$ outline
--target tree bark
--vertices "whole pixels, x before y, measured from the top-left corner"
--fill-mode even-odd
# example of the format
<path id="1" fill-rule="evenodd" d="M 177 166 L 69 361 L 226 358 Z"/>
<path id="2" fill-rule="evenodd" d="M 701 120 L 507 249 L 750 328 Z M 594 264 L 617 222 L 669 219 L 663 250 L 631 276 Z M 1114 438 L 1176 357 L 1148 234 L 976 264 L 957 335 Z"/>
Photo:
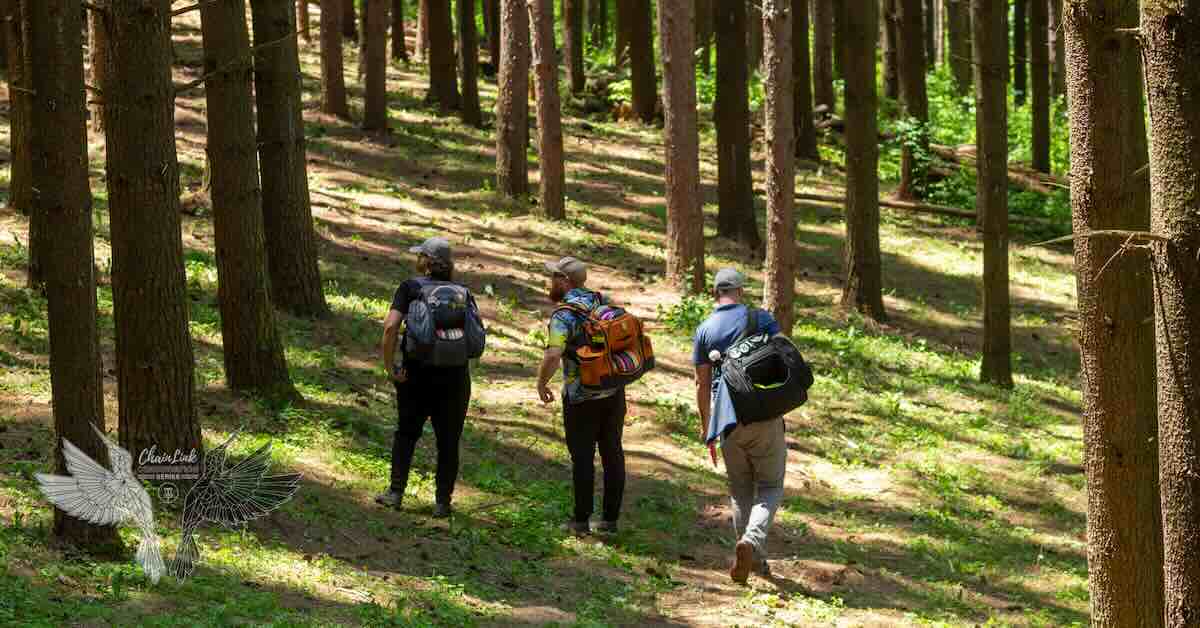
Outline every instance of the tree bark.
<path id="1" fill-rule="evenodd" d="M 757 2 L 752 9 L 747 22 L 747 29 L 745 35 L 747 39 L 747 59 L 748 69 L 751 75 L 760 69 L 763 56 L 763 33 L 761 21 L 761 12 L 757 6 L 761 6 Z"/>
<path id="2" fill-rule="evenodd" d="M 718 235 L 736 240 L 751 250 L 758 250 L 762 243 L 757 229 L 751 173 L 748 66 L 746 62 L 746 39 L 747 6 L 742 2 L 718 2 L 715 23 L 717 62 L 714 114 L 717 137 L 718 161 Z"/>
<path id="3" fill-rule="evenodd" d="M 1029 39 L 1027 29 L 1027 9 L 1029 0 L 1013 0 L 1012 51 L 1012 71 L 1011 76 L 1014 93 L 1014 106 L 1019 107 L 1025 105 L 1028 86 L 1027 76 L 1028 48 Z"/>
<path id="4" fill-rule="evenodd" d="M 629 5 L 631 10 L 630 23 L 630 41 L 629 48 L 632 90 L 632 108 L 643 123 L 653 122 L 656 112 L 657 96 L 655 56 L 653 41 L 651 6 L 650 0 L 630 0 Z"/>
<path id="5" fill-rule="evenodd" d="M 429 52 L 431 43 L 429 28 L 430 2 L 439 0 L 418 0 L 418 14 L 416 40 L 416 55 L 418 59 L 425 60 L 429 60 Z"/>
<path id="6" fill-rule="evenodd" d="M 1170 627 L 1194 626 L 1200 619 L 1200 477 L 1195 470 L 1200 467 L 1200 261 L 1200 165 L 1195 156 L 1200 153 L 1200 75 L 1195 68 L 1200 55 L 1200 3 L 1196 0 L 1142 0 L 1140 27 L 1150 114 L 1150 142 L 1151 232 L 1164 239 L 1152 244 L 1153 293 L 1157 347 L 1157 373 L 1158 433 L 1164 542 L 1165 622 Z"/>
<path id="7" fill-rule="evenodd" d="M 926 64 L 926 68 L 931 70 L 935 67 L 936 51 L 936 23 L 935 4 L 934 0 L 923 0 L 922 14 L 923 16 L 923 27 L 922 31 L 924 39 L 924 57 Z"/>
<path id="8" fill-rule="evenodd" d="M 429 75 L 429 92 L 426 100 L 437 104 L 441 112 L 445 113 L 459 108 L 460 104 L 457 80 L 457 72 L 454 45 L 454 37 L 450 12 L 450 0 L 421 0 L 422 6 L 426 8 L 427 16 Z"/>
<path id="9" fill-rule="evenodd" d="M 391 15 L 391 59 L 406 62 L 408 61 L 408 55 L 406 41 L 404 10 L 404 0 L 392 0 Z"/>
<path id="10" fill-rule="evenodd" d="M 1063 0 L 1050 0 L 1048 35 L 1051 70 L 1051 92 L 1052 98 L 1057 98 L 1066 94 L 1066 58 L 1063 29 Z"/>
<path id="11" fill-rule="evenodd" d="M 800 4 L 792 0 L 764 0 L 762 23 L 764 35 L 764 99 L 765 135 L 767 143 L 766 170 L 767 234 L 764 307 L 771 312 L 779 323 L 782 333 L 790 335 L 794 323 L 795 271 L 794 152 L 794 133 L 795 127 L 793 78 L 792 23 L 795 11 L 789 11 L 789 5 Z"/>
<path id="12" fill-rule="evenodd" d="M 33 218 L 32 156 L 30 152 L 31 116 L 31 96 L 27 90 L 31 90 L 31 82 L 27 67 L 23 28 L 24 22 L 21 12 L 22 3 L 18 0 L 8 0 L 4 6 L 4 23 L 8 62 L 8 84 L 11 163 L 9 190 L 9 205 L 21 214 L 30 217 L 28 281 L 29 287 L 36 288 L 42 284 L 41 260 L 42 242 L 40 227 Z"/>
<path id="13" fill-rule="evenodd" d="M 902 143 L 901 181 L 895 195 L 901 199 L 923 198 L 928 164 L 921 156 L 928 154 L 928 140 L 927 125 L 929 120 L 928 101 L 925 77 L 926 70 L 925 49 L 922 33 L 924 27 L 922 10 L 923 0 L 897 0 L 898 15 L 897 29 L 898 64 L 900 79 L 900 94 L 905 116 L 911 121 L 920 123 Z"/>
<path id="14" fill-rule="evenodd" d="M 322 111 L 345 119 L 349 119 L 349 114 L 344 77 L 342 20 L 344 15 L 339 3 L 351 2 L 354 0 L 321 0 L 321 63 L 322 85 Z"/>
<path id="15" fill-rule="evenodd" d="M 977 168 L 977 201 L 984 244 L 983 294 L 984 332 L 981 380 L 1006 387 L 1012 387 L 1009 276 L 1008 268 L 1007 169 L 1007 103 L 1003 72 L 1008 60 L 1007 2 L 1003 0 L 972 0 L 974 37 L 978 159 Z"/>
<path id="16" fill-rule="evenodd" d="M 614 46 L 614 60 L 617 67 L 623 66 L 629 59 L 630 52 L 629 48 L 632 35 L 632 17 L 634 13 L 634 3 L 639 0 L 616 0 L 616 34 Z"/>
<path id="17" fill-rule="evenodd" d="M 699 51 L 699 71 L 707 76 L 711 74 L 713 27 L 715 9 L 713 0 L 696 0 L 694 20 L 695 24 L 696 46 Z"/>
<path id="18" fill-rule="evenodd" d="M 87 99 L 91 103 L 88 107 L 91 113 L 92 130 L 98 133 L 103 133 L 102 97 L 105 84 L 104 70 L 106 63 L 106 50 L 107 44 L 104 25 L 105 13 L 101 11 L 89 10 L 87 14 L 89 66 L 89 76 L 88 81 L 92 86 L 101 90 L 101 94 L 89 93 Z"/>
<path id="19" fill-rule="evenodd" d="M 299 28 L 299 35 L 302 40 L 306 41 L 310 41 L 310 23 L 309 0 L 298 0 L 297 5 L 297 17 Z"/>
<path id="20" fill-rule="evenodd" d="M 500 66 L 498 70 L 496 109 L 497 165 L 497 190 L 510 197 L 520 197 L 529 193 L 529 187 L 526 148 L 528 139 L 528 88 L 530 55 L 529 42 L 530 36 L 528 19 L 523 0 L 496 0 L 501 4 L 500 27 L 501 37 Z"/>
<path id="21" fill-rule="evenodd" d="M 945 0 L 947 9 L 946 22 L 949 64 L 957 88 L 960 95 L 965 95 L 971 92 L 973 78 L 970 12 L 969 0 Z"/>
<path id="22" fill-rule="evenodd" d="M 584 55 L 584 0 L 562 0 L 563 26 L 564 35 L 563 40 L 563 56 L 566 63 L 567 79 L 572 94 L 581 94 L 585 88 Z"/>
<path id="23" fill-rule="evenodd" d="M 846 134 L 846 240 L 844 252 L 846 278 L 841 299 L 842 308 L 855 310 L 876 321 L 884 321 L 887 317 L 882 300 L 881 258 L 879 232 L 878 132 L 875 48 L 879 3 L 863 2 L 860 10 L 853 10 L 844 3 L 836 3 L 837 32 L 846 36 L 838 39 L 846 65 L 845 108 Z"/>
<path id="24" fill-rule="evenodd" d="M 201 439 L 193 402 L 193 355 L 188 326 L 188 310 L 182 252 L 178 168 L 174 139 L 174 88 L 171 78 L 170 0 L 114 0 L 110 3 L 108 80 L 112 91 L 105 93 L 106 166 L 112 250 L 112 281 L 115 324 L 120 443 L 135 459 L 152 445 L 163 451 L 200 449 Z"/>
<path id="25" fill-rule="evenodd" d="M 589 26 L 591 42 L 593 47 L 599 49 L 607 45 L 608 37 L 608 17 L 609 11 L 608 0 L 588 0 L 589 16 Z"/>
<path id="26" fill-rule="evenodd" d="M 68 474 L 61 439 L 69 440 L 97 461 L 107 461 L 105 449 L 91 430 L 93 424 L 102 430 L 105 426 L 94 270 L 91 199 L 88 176 L 82 43 L 82 5 L 72 0 L 43 0 L 28 3 L 32 24 L 30 46 L 39 71 L 32 73 L 32 127 L 31 144 L 35 213 L 49 217 L 44 273 L 50 335 L 50 363 L 55 437 L 55 473 Z M 119 543 L 115 526 L 95 525 L 54 509 L 54 536 L 88 550 Z"/>
<path id="27" fill-rule="evenodd" d="M 461 79 L 461 96 L 460 117 L 464 123 L 478 128 L 482 126 L 483 120 L 478 89 L 478 47 L 476 29 L 475 2 L 461 0 L 457 2 L 460 52 L 458 60 Z"/>
<path id="28" fill-rule="evenodd" d="M 1077 280 L 1088 506 L 1087 519 L 1089 577 L 1092 626 L 1102 628 L 1163 626 L 1162 533 L 1159 500 L 1154 329 L 1143 322 L 1153 315 L 1152 280 L 1148 259 L 1140 253 L 1118 254 L 1121 240 L 1081 236 L 1074 241 Z M 1075 234 L 1108 229 L 1143 231 L 1149 230 L 1149 178 L 1131 176 L 1131 170 L 1149 160 L 1143 111 L 1140 51 L 1134 38 L 1112 36 L 1115 29 L 1138 25 L 1138 5 L 1118 0 L 1089 0 L 1073 4 L 1063 23 L 1071 75 L 1071 196 Z"/>
<path id="29" fill-rule="evenodd" d="M 500 5 L 503 0 L 486 0 L 485 11 L 490 12 L 492 24 L 492 29 L 489 34 L 489 53 L 492 64 L 498 68 L 500 63 L 500 53 L 502 37 L 502 30 L 500 16 Z"/>
<path id="30" fill-rule="evenodd" d="M 367 101 L 365 77 L 367 64 L 369 35 L 368 24 L 368 4 L 372 0 L 362 0 L 361 10 L 358 12 L 359 30 L 361 34 L 357 41 L 358 49 L 358 53 L 356 67 L 356 76 L 358 83 L 362 85 L 364 89 L 364 108 Z"/>
<path id="31" fill-rule="evenodd" d="M 791 0 L 792 23 L 793 77 L 795 136 L 796 156 L 814 161 L 820 160 L 814 121 L 810 58 L 809 53 L 809 0 Z"/>
<path id="32" fill-rule="evenodd" d="M 1051 170 L 1050 156 L 1050 75 L 1048 33 L 1048 0 L 1031 0 L 1029 15 L 1030 37 L 1030 75 L 1032 112 L 1032 166 L 1035 171 L 1049 174 Z"/>
<path id="33" fill-rule="evenodd" d="M 362 37 L 366 54 L 360 57 L 360 66 L 365 66 L 364 97 L 364 111 L 363 130 L 381 132 L 388 129 L 386 74 L 388 60 L 387 53 L 387 37 L 389 0 L 365 0 L 363 9 L 364 21 Z"/>
<path id="34" fill-rule="evenodd" d="M 341 22 L 343 37 L 346 39 L 357 42 L 359 34 L 357 27 L 357 20 L 355 2 L 358 0 L 342 0 L 342 24 Z"/>
<path id="35" fill-rule="evenodd" d="M 213 219 L 219 287 L 224 362 L 227 385 L 234 390 L 251 390 L 273 399 L 294 396 L 276 326 L 267 277 L 264 224 L 254 128 L 251 74 L 246 60 L 251 56 L 243 0 L 226 0 L 220 3 L 202 5 L 200 12 L 206 74 L 212 74 L 206 81 L 208 135 L 206 149 L 211 170 Z"/>
<path id="36" fill-rule="evenodd" d="M 697 122 L 696 69 L 693 17 L 694 3 L 689 0 L 659 0 L 658 25 L 664 72 L 663 98 L 664 102 L 665 181 L 667 216 L 667 275 L 669 280 L 695 294 L 703 293 L 705 284 L 702 204 L 699 189 L 699 142 Z"/>
<path id="37" fill-rule="evenodd" d="M 308 187 L 300 73 L 297 42 L 285 39 L 278 45 L 262 48 L 255 52 L 255 85 L 258 149 L 262 174 L 262 196 L 265 242 L 272 299 L 275 305 L 298 316 L 322 317 L 330 313 L 325 300 L 318 264 L 318 254 Z M 285 37 L 295 29 L 289 0 L 251 0 L 254 39 L 256 43 L 275 41 Z"/>
<path id="38" fill-rule="evenodd" d="M 535 84 L 537 111 L 540 194 L 539 212 L 550 219 L 565 219 L 563 141 L 561 119 L 561 109 L 557 78 L 558 74 L 554 43 L 554 0 L 528 0 L 530 26 L 533 30 L 532 65 Z"/>
<path id="39" fill-rule="evenodd" d="M 838 108 L 833 83 L 834 12 L 833 0 L 813 0 L 812 5 L 813 37 L 813 69 L 814 101 L 816 106 L 826 106 L 828 114 L 834 114 Z"/>
<path id="40" fill-rule="evenodd" d="M 897 23 L 898 16 L 897 7 L 898 0 L 882 0 L 881 13 L 882 52 L 884 80 L 884 93 L 885 97 L 895 100 L 900 98 L 897 38 L 898 34 Z"/>

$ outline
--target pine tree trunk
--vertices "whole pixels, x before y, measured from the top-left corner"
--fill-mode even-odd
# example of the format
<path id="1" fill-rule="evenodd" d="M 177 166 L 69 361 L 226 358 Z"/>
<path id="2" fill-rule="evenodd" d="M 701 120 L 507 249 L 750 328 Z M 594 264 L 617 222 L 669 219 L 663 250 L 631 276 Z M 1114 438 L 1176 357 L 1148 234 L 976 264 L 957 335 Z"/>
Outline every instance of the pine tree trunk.
<path id="1" fill-rule="evenodd" d="M 356 10 L 355 4 L 358 0 L 342 0 L 342 22 L 341 22 L 343 37 L 348 40 L 354 41 L 358 41 L 358 34 Z"/>
<path id="2" fill-rule="evenodd" d="M 1148 259 L 1141 253 L 1115 255 L 1122 242 L 1113 239 L 1079 237 L 1074 242 L 1078 292 L 1085 454 L 1088 500 L 1087 521 L 1091 624 L 1098 628 L 1163 626 L 1162 533 L 1159 500 L 1154 329 L 1143 322 L 1153 316 L 1152 281 Z M 1113 29 L 1138 25 L 1138 6 L 1121 0 L 1089 0 L 1075 3 L 1063 22 L 1071 74 L 1071 195 L 1075 233 L 1111 229 L 1139 231 L 1149 230 L 1149 178 L 1130 176 L 1135 164 L 1146 164 L 1148 157 L 1143 107 L 1140 51 L 1134 38 L 1112 38 Z"/>
<path id="3" fill-rule="evenodd" d="M 297 18 L 299 26 L 299 35 L 302 40 L 306 41 L 310 41 L 310 23 L 309 0 L 298 0 L 297 5 Z"/>
<path id="4" fill-rule="evenodd" d="M 667 216 L 667 277 L 673 283 L 684 286 L 693 294 L 703 294 L 705 285 L 702 205 L 699 188 L 699 142 L 697 121 L 696 71 L 693 11 L 696 7 L 690 0 L 659 0 L 658 25 L 664 72 L 663 98 L 664 105 L 665 184 Z"/>
<path id="5" fill-rule="evenodd" d="M 922 32 L 924 39 L 924 57 L 927 69 L 933 69 L 935 66 L 936 52 L 934 0 L 923 0 L 923 28 Z"/>
<path id="6" fill-rule="evenodd" d="M 461 96 L 460 117 L 464 123 L 478 128 L 482 126 L 483 120 L 478 89 L 478 47 L 476 29 L 475 2 L 460 0 L 457 2 L 460 52 L 458 60 L 461 79 Z"/>
<path id="7" fill-rule="evenodd" d="M 890 99 L 898 100 L 900 95 L 897 38 L 898 34 L 897 21 L 898 17 L 897 4 L 898 0 L 882 0 L 881 14 L 882 52 L 884 80 L 884 96 Z"/>
<path id="8" fill-rule="evenodd" d="M 1003 386 L 1012 387 L 1009 276 L 1008 268 L 1007 163 L 1007 103 L 1003 72 L 1008 60 L 1007 0 L 972 0 L 974 37 L 978 159 L 977 172 L 977 202 L 984 247 L 983 292 L 984 328 L 981 380 Z"/>
<path id="9" fill-rule="evenodd" d="M 695 13 L 694 18 L 695 25 L 696 47 L 699 52 L 699 71 L 707 76 L 711 74 L 712 69 L 711 65 L 714 9 L 713 0 L 696 0 L 694 8 Z"/>
<path id="10" fill-rule="evenodd" d="M 453 30 L 450 12 L 450 0 L 420 0 L 427 11 L 428 55 L 430 88 L 426 101 L 438 104 L 440 111 L 444 113 L 458 109 L 460 105 Z"/>
<path id="11" fill-rule="evenodd" d="M 1050 174 L 1050 75 L 1048 33 L 1048 0 L 1031 0 L 1029 15 L 1030 37 L 1030 75 L 1032 110 L 1032 166 L 1035 171 Z"/>
<path id="12" fill-rule="evenodd" d="M 1180 628 L 1200 623 L 1200 476 L 1196 471 L 1200 466 L 1200 261 L 1200 164 L 1196 157 L 1200 152 L 1200 73 L 1195 68 L 1200 55 L 1200 0 L 1142 0 L 1140 27 L 1149 97 L 1150 125 L 1151 232 L 1164 239 L 1152 244 L 1153 292 L 1157 346 L 1157 390 L 1161 496 L 1164 539 L 1165 625 Z"/>
<path id="13" fill-rule="evenodd" d="M 500 15 L 500 6 L 503 0 L 486 0 L 485 6 L 485 10 L 490 13 L 493 26 L 489 34 L 489 51 L 490 59 L 494 67 L 498 70 L 500 63 L 500 54 L 503 32 Z"/>
<path id="14" fill-rule="evenodd" d="M 95 283 L 91 203 L 88 170 L 82 42 L 82 5 L 74 0 L 43 0 L 30 3 L 32 34 L 30 45 L 39 70 L 31 74 L 33 90 L 31 152 L 34 156 L 32 176 L 37 214 L 53 217 L 46 234 L 45 283 L 50 334 L 50 364 L 55 435 L 55 473 L 68 474 L 62 447 L 62 438 L 70 441 L 96 460 L 108 462 L 105 449 L 92 432 L 92 424 L 102 429 L 105 425 Z M 54 514 L 54 536 L 88 550 L 119 544 L 115 526 L 89 524 L 56 508 Z"/>
<path id="15" fill-rule="evenodd" d="M 1013 0 L 1012 51 L 1012 71 L 1011 76 L 1014 93 L 1014 106 L 1019 107 L 1025 105 L 1028 87 L 1027 74 L 1028 51 L 1027 10 L 1029 0 Z"/>
<path id="16" fill-rule="evenodd" d="M 1050 4 L 1049 11 L 1049 31 L 1048 35 L 1050 50 L 1051 78 L 1051 92 L 1052 98 L 1057 98 L 1066 94 L 1067 90 L 1066 83 L 1066 56 L 1064 46 L 1063 21 L 1063 0 L 1049 0 Z"/>
<path id="17" fill-rule="evenodd" d="M 746 36 L 747 40 L 747 59 L 748 69 L 751 75 L 760 69 L 763 57 L 763 33 L 761 21 L 761 12 L 758 7 L 757 2 L 748 16 Z"/>
<path id="18" fill-rule="evenodd" d="M 180 218 L 178 166 L 175 147 L 174 90 L 171 75 L 170 0 L 114 0 L 110 3 L 108 83 L 112 88 L 105 95 L 106 167 L 112 250 L 112 287 L 115 324 L 120 443 L 136 460 L 142 451 L 153 446 L 162 451 L 199 449 L 201 441 L 193 400 L 193 354 L 189 332 Z"/>
<path id="19" fill-rule="evenodd" d="M 255 87 L 258 145 L 262 176 L 262 199 L 265 241 L 272 298 L 275 305 L 299 316 L 320 317 L 328 314 L 318 267 L 318 255 L 308 188 L 300 73 L 297 42 L 285 39 L 278 45 L 262 48 L 255 53 Z M 254 42 L 280 41 L 295 29 L 289 0 L 251 0 Z"/>
<path id="20" fill-rule="evenodd" d="M 798 4 L 792 0 L 764 0 L 762 25 L 764 34 L 764 132 L 767 144 L 766 163 L 767 236 L 764 288 L 764 307 L 770 311 L 779 323 L 782 333 L 790 336 L 794 321 L 795 276 L 794 139 L 795 121 L 793 80 L 792 21 L 795 17 L 788 6 Z"/>
<path id="21" fill-rule="evenodd" d="M 367 131 L 384 131 L 388 128 L 386 73 L 388 60 L 387 53 L 387 31 L 389 19 L 388 13 L 390 0 L 365 0 L 363 9 L 364 25 L 362 37 L 366 54 L 360 58 L 360 66 L 365 66 L 364 97 L 364 112 L 363 129 Z"/>
<path id="22" fill-rule="evenodd" d="M 31 287 L 39 283 L 34 281 L 35 264 L 34 233 L 32 221 L 32 185 L 31 176 L 32 159 L 30 151 L 30 111 L 31 97 L 27 90 L 31 90 L 30 77 L 25 71 L 25 50 L 19 0 L 6 0 L 4 22 L 8 64 L 8 81 L 11 164 L 9 188 L 9 205 L 23 215 L 31 216 L 31 223 L 29 239 L 31 273 L 29 280 Z"/>
<path id="23" fill-rule="evenodd" d="M 565 219 L 563 142 L 560 99 L 558 90 L 557 65 L 554 43 L 554 0 L 530 0 L 528 5 L 530 24 L 533 31 L 532 66 L 536 89 L 540 194 L 539 213 L 552 219 Z"/>
<path id="24" fill-rule="evenodd" d="M 430 40 L 429 24 L 430 6 L 430 2 L 437 0 L 417 0 L 418 4 L 418 15 L 416 39 L 416 55 L 418 59 L 425 60 L 429 60 Z"/>
<path id="25" fill-rule="evenodd" d="M 608 17 L 609 11 L 608 0 L 588 0 L 589 12 L 590 37 L 593 48 L 600 49 L 607 45 L 608 35 Z"/>
<path id="26" fill-rule="evenodd" d="M 969 94 L 972 88 L 973 74 L 972 64 L 973 54 L 971 40 L 970 9 L 969 0 L 945 0 L 947 9 L 946 26 L 948 41 L 948 55 L 951 72 L 954 77 L 956 86 L 960 95 Z"/>
<path id="27" fill-rule="evenodd" d="M 87 15 L 88 34 L 89 74 L 88 81 L 90 85 L 100 90 L 101 93 L 88 92 L 88 99 L 92 103 L 88 106 L 91 113 L 92 130 L 98 133 L 103 133 L 102 97 L 105 84 L 104 72 L 106 61 L 106 51 L 107 43 L 104 24 L 105 15 L 102 11 L 88 10 Z"/>
<path id="28" fill-rule="evenodd" d="M 245 60 L 251 56 L 243 0 L 226 0 L 220 3 L 202 5 L 200 9 L 206 73 L 212 73 L 205 85 L 208 116 L 207 150 L 212 174 L 212 206 L 222 328 L 223 353 L 227 386 L 235 390 L 251 390 L 272 398 L 294 396 L 275 323 L 267 275 L 264 224 L 254 128 L 251 73 Z"/>
<path id="29" fill-rule="evenodd" d="M 530 53 L 530 42 L 529 23 L 523 0 L 497 0 L 501 9 L 500 20 L 501 46 L 497 85 L 496 113 L 497 161 L 497 190 L 510 197 L 520 197 L 529 193 L 528 171 L 526 149 L 528 138 L 528 92 Z"/>
<path id="30" fill-rule="evenodd" d="M 813 69 L 814 101 L 816 106 L 826 106 L 828 115 L 832 115 L 837 109 L 836 97 L 833 85 L 834 12 L 834 0 L 813 0 L 812 7 L 813 35 Z"/>
<path id="31" fill-rule="evenodd" d="M 629 61 L 630 50 L 629 49 L 632 36 L 634 5 L 640 0 L 616 0 L 616 34 L 614 46 L 614 56 L 615 64 L 619 69 Z"/>
<path id="32" fill-rule="evenodd" d="M 406 42 L 404 11 L 404 0 L 392 0 L 391 17 L 391 59 L 406 62 L 408 61 L 408 56 Z"/>
<path id="33" fill-rule="evenodd" d="M 364 87 L 364 109 L 366 102 L 366 91 L 365 76 L 367 64 L 368 51 L 367 53 L 368 41 L 370 40 L 367 23 L 368 15 L 368 4 L 372 0 L 362 0 L 362 5 L 361 9 L 358 13 L 359 28 L 358 29 L 361 35 L 358 40 L 358 53 L 356 67 L 356 81 Z"/>
<path id="34" fill-rule="evenodd" d="M 836 4 L 837 31 L 847 36 L 838 39 L 846 65 L 845 107 L 846 151 L 846 241 L 844 253 L 846 278 L 841 299 L 842 308 L 855 310 L 877 321 L 884 321 L 887 317 L 882 300 L 881 259 L 879 229 L 878 137 L 875 44 L 878 27 L 878 2 L 863 2 L 861 11 L 852 10 L 843 3 Z"/>
<path id="35" fill-rule="evenodd" d="M 583 0 L 562 0 L 563 28 L 563 55 L 566 67 L 567 79 L 572 94 L 581 94 L 585 88 L 584 57 L 584 13 Z"/>
<path id="36" fill-rule="evenodd" d="M 745 34 L 748 10 L 744 2 L 718 2 L 715 23 L 717 62 L 714 114 L 717 137 L 718 161 L 718 235 L 735 240 L 752 250 L 758 250 L 762 244 L 757 228 L 751 174 L 749 92 Z"/>
<path id="37" fill-rule="evenodd" d="M 930 66 L 934 68 L 939 64 L 945 64 L 945 34 L 944 30 L 945 20 L 945 10 L 943 0 L 931 0 L 931 5 L 933 9 L 933 15 L 932 19 L 934 32 L 934 55 L 931 61 Z"/>
<path id="38" fill-rule="evenodd" d="M 900 79 L 900 95 L 905 117 L 923 124 L 902 145 L 901 181 L 895 195 L 901 199 L 913 199 L 923 197 L 927 168 L 927 164 L 919 160 L 917 154 L 928 154 L 928 137 L 925 128 L 929 121 L 928 102 L 925 77 L 925 48 L 922 37 L 923 26 L 922 0 L 897 0 L 898 16 L 897 24 L 898 64 Z"/>
<path id="39" fill-rule="evenodd" d="M 344 77 L 342 21 L 343 13 L 340 5 L 354 0 L 322 0 L 320 17 L 321 38 L 322 111 L 345 119 L 349 119 L 349 114 Z"/>
<path id="40" fill-rule="evenodd" d="M 631 66 L 632 100 L 633 110 L 643 123 L 653 122 L 656 112 L 657 96 L 655 55 L 653 42 L 651 5 L 650 0 L 630 0 L 631 15 L 630 24 L 630 39 L 629 50 Z"/>
<path id="41" fill-rule="evenodd" d="M 810 59 L 809 52 L 809 0 L 791 0 L 792 22 L 793 78 L 796 157 L 816 161 L 820 159 L 814 122 Z"/>

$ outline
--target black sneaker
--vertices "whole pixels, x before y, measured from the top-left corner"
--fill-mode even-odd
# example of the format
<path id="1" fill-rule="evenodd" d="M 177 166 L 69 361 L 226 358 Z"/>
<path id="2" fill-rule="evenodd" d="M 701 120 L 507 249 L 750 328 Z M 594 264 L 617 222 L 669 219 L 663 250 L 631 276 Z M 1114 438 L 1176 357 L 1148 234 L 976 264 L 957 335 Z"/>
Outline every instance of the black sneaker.
<path id="1" fill-rule="evenodd" d="M 450 503 L 436 503 L 433 513 L 433 517 L 441 519 L 451 517 L 452 513 L 452 509 Z"/>
<path id="2" fill-rule="evenodd" d="M 590 533 L 590 527 L 589 522 L 585 521 L 581 522 L 569 521 L 561 527 L 564 531 L 573 535 L 576 537 L 582 537 Z"/>
<path id="3" fill-rule="evenodd" d="M 397 509 L 401 507 L 403 496 L 402 494 L 389 489 L 388 491 L 380 494 L 375 497 L 375 502 L 380 505 L 385 507 Z"/>

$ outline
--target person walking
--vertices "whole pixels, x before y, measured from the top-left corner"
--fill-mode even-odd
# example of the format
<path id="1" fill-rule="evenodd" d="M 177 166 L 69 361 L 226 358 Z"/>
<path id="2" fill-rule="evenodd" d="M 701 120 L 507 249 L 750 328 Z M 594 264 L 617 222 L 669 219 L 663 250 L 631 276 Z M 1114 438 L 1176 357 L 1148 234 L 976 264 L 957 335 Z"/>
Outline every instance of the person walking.
<path id="1" fill-rule="evenodd" d="M 451 245 L 444 238 L 434 237 L 409 250 L 417 255 L 418 276 L 407 279 L 396 289 L 384 326 L 382 345 L 384 364 L 396 391 L 398 418 L 393 440 L 389 489 L 374 499 L 384 507 L 400 508 L 403 500 L 416 445 L 422 434 L 427 418 L 432 420 L 437 449 L 435 517 L 443 518 L 451 516 L 451 501 L 459 470 L 459 447 L 471 393 L 471 379 L 466 355 L 444 359 L 440 353 L 419 343 L 412 332 L 418 324 L 427 325 L 435 336 L 429 340 L 451 344 L 464 336 L 463 323 L 456 323 L 458 328 L 436 325 L 428 319 L 437 319 L 445 307 L 450 312 L 463 311 L 477 317 L 479 313 L 467 288 L 454 282 Z M 396 360 L 398 347 L 401 360 Z"/>
<path id="2" fill-rule="evenodd" d="M 766 554 L 768 533 L 783 493 L 787 454 L 783 417 L 749 424 L 739 424 L 720 372 L 719 358 L 739 339 L 753 315 L 758 332 L 774 336 L 780 333 L 780 326 L 770 313 L 743 305 L 745 279 L 738 271 L 725 267 L 716 274 L 713 295 L 716 301 L 715 311 L 699 326 L 694 337 L 693 358 L 695 373 L 697 403 L 702 421 L 701 436 L 711 449 L 719 439 L 733 507 L 734 528 L 738 537 L 730 578 L 737 583 L 745 583 L 751 571 L 765 577 L 770 575 Z"/>
<path id="3" fill-rule="evenodd" d="M 544 264 L 550 276 L 550 299 L 561 306 L 552 315 L 548 325 L 548 341 L 538 375 L 537 389 L 540 400 L 547 404 L 555 400 L 548 383 L 562 362 L 564 380 L 562 391 L 564 433 L 572 463 L 574 506 L 572 519 L 565 526 L 568 532 L 580 537 L 592 531 L 590 520 L 593 513 L 594 457 L 598 447 L 603 469 L 604 488 L 602 520 L 595 525 L 595 532 L 616 534 L 622 504 L 625 481 L 625 462 L 622 439 L 626 409 L 625 387 L 601 391 L 585 390 L 580 379 L 580 363 L 575 351 L 588 341 L 581 332 L 588 313 L 601 318 L 612 308 L 611 302 L 599 293 L 586 288 L 587 265 L 574 257 L 565 257 L 558 261 Z"/>

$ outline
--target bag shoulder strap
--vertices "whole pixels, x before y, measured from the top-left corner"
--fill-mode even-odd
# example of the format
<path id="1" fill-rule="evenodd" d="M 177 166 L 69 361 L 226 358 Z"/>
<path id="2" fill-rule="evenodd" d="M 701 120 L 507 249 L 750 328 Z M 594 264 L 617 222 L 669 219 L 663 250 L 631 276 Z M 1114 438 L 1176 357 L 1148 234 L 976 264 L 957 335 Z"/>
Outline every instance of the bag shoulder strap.
<path id="1" fill-rule="evenodd" d="M 738 337 L 734 340 L 733 345 L 745 339 L 756 335 L 758 331 L 758 309 L 747 305 L 745 306 L 747 314 L 747 319 L 746 323 Z"/>

